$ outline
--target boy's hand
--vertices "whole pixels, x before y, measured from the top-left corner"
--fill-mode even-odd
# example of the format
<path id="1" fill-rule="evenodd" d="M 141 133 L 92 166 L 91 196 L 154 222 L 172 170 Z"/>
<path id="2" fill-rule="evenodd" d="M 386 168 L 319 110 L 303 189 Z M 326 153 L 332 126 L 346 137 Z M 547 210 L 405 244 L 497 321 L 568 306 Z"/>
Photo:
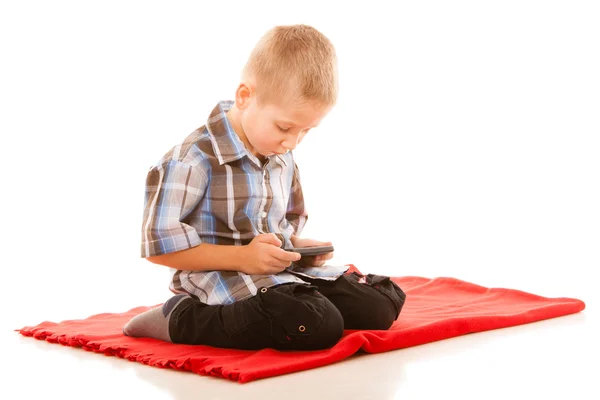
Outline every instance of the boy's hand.
<path id="1" fill-rule="evenodd" d="M 324 265 L 327 261 L 333 258 L 334 253 L 333 252 L 329 253 L 315 256 L 306 256 L 301 258 L 297 263 L 299 265 L 303 267 L 320 267 Z M 309 239 L 299 238 L 294 236 L 292 239 L 292 243 L 294 247 L 298 248 L 320 246 L 331 246 L 333 242 L 326 242 L 318 241 L 313 239 Z"/>
<path id="2" fill-rule="evenodd" d="M 241 272 L 252 275 L 271 275 L 281 272 L 291 265 L 292 261 L 297 261 L 301 258 L 299 253 L 285 251 L 281 247 L 282 244 L 275 234 L 262 234 L 255 237 L 250 244 L 244 246 L 245 253 L 242 262 L 243 266 Z"/>

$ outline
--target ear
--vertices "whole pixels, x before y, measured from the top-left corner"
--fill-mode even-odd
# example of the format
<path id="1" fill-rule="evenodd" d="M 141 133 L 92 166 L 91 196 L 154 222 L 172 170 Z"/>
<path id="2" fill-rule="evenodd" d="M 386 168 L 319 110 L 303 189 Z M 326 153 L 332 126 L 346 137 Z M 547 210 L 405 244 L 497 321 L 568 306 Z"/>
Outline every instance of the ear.
<path id="1" fill-rule="evenodd" d="M 253 94 L 252 88 L 245 83 L 240 83 L 236 91 L 235 98 L 235 103 L 237 108 L 241 110 L 247 108 L 250 103 L 251 98 Z"/>

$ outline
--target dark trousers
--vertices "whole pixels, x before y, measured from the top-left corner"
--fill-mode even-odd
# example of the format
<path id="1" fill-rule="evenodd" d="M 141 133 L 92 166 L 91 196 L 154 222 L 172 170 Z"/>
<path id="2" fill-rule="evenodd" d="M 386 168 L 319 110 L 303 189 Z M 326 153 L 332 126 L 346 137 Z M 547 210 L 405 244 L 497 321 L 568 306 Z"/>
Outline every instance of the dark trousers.
<path id="1" fill-rule="evenodd" d="M 364 276 L 355 272 L 343 275 L 334 281 L 304 278 L 310 285 L 294 283 L 259 289 L 257 295 L 228 305 L 207 305 L 193 298 L 184 300 L 172 313 L 169 324 L 169 333 L 174 343 L 202 345 L 227 348 L 248 349 L 272 348 L 282 350 L 317 350 L 331 347 L 341 338 L 344 329 L 360 329 L 387 330 L 399 316 L 406 297 L 401 288 L 387 277 L 369 274 Z"/>

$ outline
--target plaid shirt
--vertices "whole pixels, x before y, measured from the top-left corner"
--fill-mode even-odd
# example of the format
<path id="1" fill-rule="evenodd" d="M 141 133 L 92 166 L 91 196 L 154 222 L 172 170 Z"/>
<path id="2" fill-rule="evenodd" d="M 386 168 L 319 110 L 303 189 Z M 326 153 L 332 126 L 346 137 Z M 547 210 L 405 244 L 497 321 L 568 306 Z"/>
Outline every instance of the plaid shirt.
<path id="1" fill-rule="evenodd" d="M 218 104 L 213 110 L 206 124 L 193 132 L 181 143 L 172 148 L 157 164 L 150 168 L 146 181 L 145 205 L 142 230 L 142 257 L 154 256 L 192 248 L 202 243 L 245 246 L 256 236 L 263 233 L 274 233 L 282 242 L 285 248 L 292 247 L 291 236 L 300 234 L 307 220 L 299 174 L 292 152 L 269 157 L 263 165 L 245 146 L 233 130 L 226 116 L 234 102 L 226 101 Z M 235 271 L 188 271 L 174 270 L 170 286 L 172 292 L 193 294 L 206 304 L 229 304 L 255 295 L 259 287 L 267 287 L 290 282 L 305 283 L 300 276 L 332 280 L 343 274 L 348 267 L 328 266 L 303 269 L 295 264 L 277 275 L 250 275 Z"/>

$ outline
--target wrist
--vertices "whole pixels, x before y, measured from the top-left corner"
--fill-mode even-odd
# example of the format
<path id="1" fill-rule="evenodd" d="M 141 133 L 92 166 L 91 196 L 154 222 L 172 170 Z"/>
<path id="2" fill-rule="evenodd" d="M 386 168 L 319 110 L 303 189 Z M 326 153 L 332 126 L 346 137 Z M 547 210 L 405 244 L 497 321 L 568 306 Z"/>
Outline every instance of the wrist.
<path id="1" fill-rule="evenodd" d="M 249 246 L 247 245 L 244 245 L 240 246 L 235 246 L 236 254 L 236 259 L 237 271 L 244 273 L 247 273 L 246 269 L 248 262 L 249 250 Z"/>

